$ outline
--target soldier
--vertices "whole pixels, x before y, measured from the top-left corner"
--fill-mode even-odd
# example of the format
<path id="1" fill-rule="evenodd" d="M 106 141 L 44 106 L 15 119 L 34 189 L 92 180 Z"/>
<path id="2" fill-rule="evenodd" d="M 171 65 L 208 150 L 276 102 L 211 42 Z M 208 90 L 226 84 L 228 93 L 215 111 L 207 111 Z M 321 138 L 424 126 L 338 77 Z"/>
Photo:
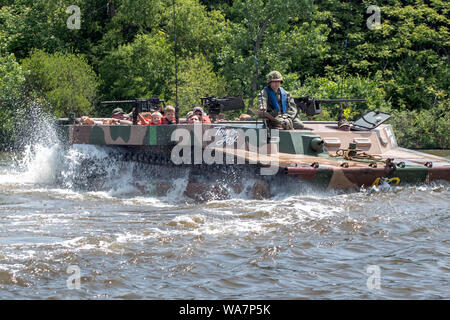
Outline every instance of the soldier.
<path id="1" fill-rule="evenodd" d="M 268 74 L 267 81 L 267 85 L 258 95 L 259 110 L 266 111 L 281 123 L 279 126 L 272 124 L 268 124 L 272 127 L 289 130 L 294 129 L 300 129 L 305 128 L 303 124 L 296 116 L 297 112 L 297 108 L 294 100 L 290 93 L 285 90 L 281 87 L 283 80 L 281 73 L 277 71 L 273 71 Z"/>
<path id="2" fill-rule="evenodd" d="M 130 119 L 128 115 L 126 114 L 125 113 L 122 108 L 117 108 L 113 110 L 111 118 L 110 124 L 114 124 L 118 123 L 119 124 L 123 124 L 132 125 L 133 123 Z"/>

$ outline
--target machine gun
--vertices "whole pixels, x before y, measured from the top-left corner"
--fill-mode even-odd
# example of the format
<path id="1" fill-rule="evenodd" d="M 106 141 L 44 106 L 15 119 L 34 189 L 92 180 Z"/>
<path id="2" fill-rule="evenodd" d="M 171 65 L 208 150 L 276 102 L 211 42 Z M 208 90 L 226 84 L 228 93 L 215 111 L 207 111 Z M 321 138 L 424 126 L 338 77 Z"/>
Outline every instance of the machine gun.
<path id="1" fill-rule="evenodd" d="M 213 122 L 215 121 L 218 114 L 224 111 L 227 111 L 244 109 L 245 107 L 242 97 L 226 97 L 218 98 L 211 96 L 207 96 L 205 97 L 201 97 L 201 102 L 204 109 L 206 109 L 210 117 Z"/>
<path id="2" fill-rule="evenodd" d="M 301 111 L 307 115 L 310 120 L 313 116 L 321 113 L 321 103 L 328 104 L 339 103 L 340 105 L 338 115 L 338 128 L 345 126 L 349 127 L 350 123 L 342 116 L 343 112 L 342 103 L 351 102 L 366 102 L 366 99 L 316 99 L 308 97 L 304 97 L 300 98 L 293 98 L 297 106 L 297 115 Z M 389 119 L 392 115 L 377 110 L 373 110 L 366 113 L 356 120 L 352 122 L 352 130 L 370 130 L 375 128 Z"/>
<path id="3" fill-rule="evenodd" d="M 366 99 L 318 99 L 307 97 L 299 97 L 294 99 L 297 106 L 297 116 L 300 111 L 306 114 L 309 119 L 318 114 L 322 113 L 321 104 L 330 104 L 337 103 L 341 104 L 340 109 L 340 116 L 342 113 L 342 103 L 351 102 L 366 102 Z"/>
<path id="4" fill-rule="evenodd" d="M 107 101 L 100 102 L 104 105 L 117 105 L 124 104 L 133 106 L 132 112 L 133 111 L 132 119 L 135 126 L 137 123 L 138 114 L 142 112 L 153 112 L 162 110 L 162 106 L 166 107 L 164 100 L 160 100 L 157 96 L 152 98 L 138 98 L 134 100 Z"/>

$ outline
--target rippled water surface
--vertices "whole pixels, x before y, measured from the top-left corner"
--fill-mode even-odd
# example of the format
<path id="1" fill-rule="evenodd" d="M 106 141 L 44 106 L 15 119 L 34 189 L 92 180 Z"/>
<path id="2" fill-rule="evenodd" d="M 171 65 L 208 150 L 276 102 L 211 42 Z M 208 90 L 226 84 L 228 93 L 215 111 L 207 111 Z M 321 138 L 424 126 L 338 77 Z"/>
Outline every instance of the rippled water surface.
<path id="1" fill-rule="evenodd" d="M 185 197 L 182 191 L 187 182 L 182 173 L 176 176 L 167 196 L 156 197 L 148 176 L 137 183 L 132 173 L 139 169 L 137 164 L 104 164 L 101 184 L 92 189 L 85 186 L 86 169 L 82 162 L 93 155 L 104 160 L 106 156 L 103 150 L 86 146 L 75 146 L 74 150 L 65 151 L 56 147 L 42 147 L 19 154 L 0 154 L 0 299 L 449 299 L 450 260 L 449 211 L 450 189 L 448 183 L 436 183 L 431 185 L 395 187 L 388 191 L 367 190 L 351 193 L 320 191 L 299 182 L 293 185 L 275 188 L 274 197 L 266 200 L 254 200 L 238 195 L 230 199 L 197 203 Z M 69 266 L 78 268 L 81 277 L 78 288 L 74 287 L 76 274 Z"/>

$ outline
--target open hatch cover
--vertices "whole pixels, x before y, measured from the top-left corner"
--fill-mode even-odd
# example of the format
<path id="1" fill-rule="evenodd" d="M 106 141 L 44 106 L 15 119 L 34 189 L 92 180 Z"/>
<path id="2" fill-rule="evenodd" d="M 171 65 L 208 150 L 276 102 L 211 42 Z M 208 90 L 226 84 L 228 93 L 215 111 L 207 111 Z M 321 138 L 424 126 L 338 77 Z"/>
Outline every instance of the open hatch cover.
<path id="1" fill-rule="evenodd" d="M 392 115 L 387 113 L 382 112 L 377 110 L 373 110 L 365 114 L 364 115 L 353 122 L 353 126 L 364 128 L 369 130 L 373 129 L 377 127 L 389 119 Z"/>

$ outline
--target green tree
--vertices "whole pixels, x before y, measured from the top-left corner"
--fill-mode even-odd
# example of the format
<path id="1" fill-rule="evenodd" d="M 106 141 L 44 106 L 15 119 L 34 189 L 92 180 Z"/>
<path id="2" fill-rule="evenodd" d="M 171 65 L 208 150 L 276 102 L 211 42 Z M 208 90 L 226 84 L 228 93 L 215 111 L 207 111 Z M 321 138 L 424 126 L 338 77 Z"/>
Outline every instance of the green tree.
<path id="1" fill-rule="evenodd" d="M 414 0 L 378 1 L 381 24 L 380 28 L 368 29 L 367 22 L 371 14 L 367 12 L 367 8 L 374 3 L 368 0 L 359 2 L 322 0 L 316 2 L 316 19 L 318 23 L 324 24 L 329 28 L 328 41 L 331 49 L 321 62 L 325 67 L 326 76 L 349 74 L 359 74 L 363 76 L 371 77 L 378 72 L 383 73 L 378 86 L 382 86 L 391 100 L 393 108 L 402 109 L 429 108 L 437 102 L 446 100 L 449 86 L 448 76 L 448 50 L 449 46 L 448 13 L 450 6 L 447 2 L 439 0 L 432 1 Z"/>
<path id="2" fill-rule="evenodd" d="M 169 1 L 155 0 L 151 1 L 145 0 L 108 0 L 106 6 L 106 11 L 108 15 L 105 25 L 105 33 L 99 44 L 97 49 L 98 55 L 102 56 L 119 47 L 133 42 L 138 35 L 143 34 L 149 34 L 157 31 L 162 22 L 161 13 L 163 5 L 166 2 L 169 6 Z"/>
<path id="3" fill-rule="evenodd" d="M 150 35 L 139 35 L 132 43 L 121 46 L 116 51 L 112 51 L 101 63 L 99 69 L 100 75 L 103 81 L 102 86 L 103 98 L 109 100 L 143 98 L 145 97 L 158 96 L 163 99 L 170 97 L 172 92 L 168 85 L 173 75 L 173 70 L 174 64 L 171 44 L 163 33 L 160 32 L 152 36 Z"/>
<path id="4" fill-rule="evenodd" d="M 67 30 L 66 21 L 69 15 L 65 11 L 69 5 L 65 6 L 55 1 L 47 0 L 37 1 L 23 0 L 19 0 L 8 6 L 3 6 L 0 10 L 0 23 L 4 32 L 10 36 L 8 43 L 8 51 L 14 53 L 20 59 L 26 57 L 33 48 L 40 48 L 52 52 L 69 48 L 68 43 L 68 36 L 63 34 Z"/>
<path id="5" fill-rule="evenodd" d="M 17 0 L 13 1 L 6 1 L 0 8 L 0 28 L 8 40 L 6 44 L 7 51 L 15 54 L 18 59 L 26 58 L 33 49 L 41 49 L 50 53 L 58 51 L 78 53 L 82 53 L 92 62 L 96 63 L 97 59 L 96 55 L 101 55 L 96 48 L 102 38 L 110 18 L 108 14 L 108 3 L 102 0 L 42 0 L 38 1 L 30 0 Z M 67 26 L 74 12 L 67 12 L 68 8 L 73 5 L 80 7 L 80 29 L 72 29 Z"/>
<path id="6" fill-rule="evenodd" d="M 200 97 L 209 96 L 213 96 L 220 97 L 226 94 L 225 80 L 214 73 L 212 63 L 207 61 L 203 56 L 199 55 L 193 58 L 187 58 L 181 61 L 178 76 L 178 87 L 179 99 L 178 103 L 180 107 L 180 115 L 183 116 L 187 111 L 192 110 L 193 106 L 200 105 Z M 172 92 L 176 92 L 173 84 L 172 88 Z M 173 104 L 174 104 L 174 101 L 169 101 Z"/>
<path id="7" fill-rule="evenodd" d="M 25 78 L 24 73 L 20 65 L 16 60 L 13 54 L 7 54 L 3 55 L 0 55 L 0 148 L 4 148 L 11 145 L 14 140 L 14 128 L 16 120 L 16 110 L 20 104 L 20 102 L 23 97 L 23 92 L 22 88 L 25 82 Z"/>
<path id="8" fill-rule="evenodd" d="M 154 36 L 160 32 L 165 34 L 169 42 L 174 42 L 174 32 L 173 5 L 172 1 L 152 0 L 154 1 L 142 0 L 118 0 L 120 1 L 109 1 L 114 3 L 114 14 L 107 25 L 107 31 L 101 43 L 100 48 L 104 51 L 111 51 L 122 45 L 130 44 L 140 35 L 144 34 Z M 177 24 L 177 36 L 178 54 L 185 56 L 200 53 L 211 59 L 218 53 L 223 45 L 223 40 L 220 36 L 221 30 L 226 27 L 226 23 L 222 14 L 216 10 L 212 10 L 208 11 L 205 6 L 200 4 L 198 0 L 175 0 L 175 12 Z"/>
<path id="9" fill-rule="evenodd" d="M 35 50 L 29 58 L 24 59 L 22 65 L 24 69 L 29 71 L 26 77 L 27 92 L 32 96 L 44 99 L 48 104 L 47 108 L 50 113 L 58 117 L 66 117 L 73 113 L 77 115 L 88 115 L 92 110 L 97 97 L 98 79 L 95 73 L 83 57 L 79 55 L 58 53 L 49 54 L 41 50 Z"/>
<path id="10" fill-rule="evenodd" d="M 310 14 L 310 1 L 289 0 L 285 1 L 261 0 L 236 0 L 229 11 L 228 16 L 232 23 L 230 28 L 223 33 L 227 44 L 221 53 L 217 62 L 222 73 L 230 84 L 231 91 L 235 94 L 242 94 L 248 97 L 254 97 L 259 89 L 265 84 L 265 76 L 273 69 L 286 73 L 291 71 L 289 63 L 291 59 L 287 60 L 283 58 L 290 55 L 288 50 L 310 54 L 312 51 L 306 48 L 298 50 L 292 50 L 295 45 L 295 40 L 290 43 L 286 43 L 285 39 L 292 39 L 291 34 L 292 30 L 298 33 L 308 30 L 306 26 L 300 26 Z"/>
<path id="11" fill-rule="evenodd" d="M 389 121 L 392 125 L 399 145 L 406 148 L 448 148 L 450 144 L 449 126 L 450 122 L 450 104 L 448 100 L 440 103 L 431 109 L 413 110 L 403 110 L 395 114 Z"/>
<path id="12" fill-rule="evenodd" d="M 212 10 L 208 11 L 205 6 L 201 5 L 198 0 L 185 0 L 181 1 L 177 0 L 175 3 L 176 33 L 178 54 L 187 57 L 199 54 L 203 55 L 209 60 L 214 62 L 225 44 L 225 40 L 222 35 L 229 27 L 222 13 L 216 10 Z M 174 28 L 173 9 L 172 2 L 168 0 L 168 4 L 164 7 L 162 15 L 162 25 L 161 29 L 168 35 L 170 40 L 174 42 Z"/>

